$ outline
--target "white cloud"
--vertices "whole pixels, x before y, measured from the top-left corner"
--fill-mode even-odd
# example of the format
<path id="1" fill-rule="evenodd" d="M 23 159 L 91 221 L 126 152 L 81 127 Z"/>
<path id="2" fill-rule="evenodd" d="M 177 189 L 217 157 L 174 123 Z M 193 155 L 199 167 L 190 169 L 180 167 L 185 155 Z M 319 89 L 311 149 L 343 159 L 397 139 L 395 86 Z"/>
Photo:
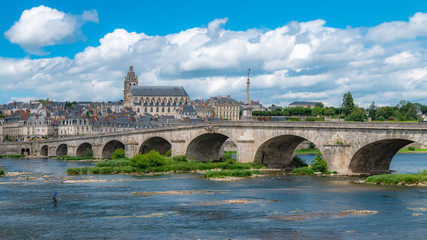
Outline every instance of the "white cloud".
<path id="1" fill-rule="evenodd" d="M 75 55 L 74 59 L 64 58 L 42 58 L 37 60 L 0 58 L 0 70 L 1 100 L 6 101 L 11 98 L 11 91 L 31 92 L 33 96 L 49 97 L 58 100 L 117 100 L 122 98 L 123 81 L 129 65 L 133 65 L 141 85 L 183 85 L 192 98 L 207 98 L 218 95 L 229 95 L 238 100 L 244 100 L 247 69 L 251 67 L 251 97 L 255 100 L 260 99 L 263 104 L 286 104 L 298 100 L 315 100 L 338 106 L 344 93 L 351 91 L 356 102 L 363 106 L 369 106 L 373 100 L 379 105 L 396 103 L 403 98 L 410 101 L 417 101 L 427 104 L 426 95 L 417 93 L 427 93 L 427 68 L 425 62 L 427 55 L 425 44 L 418 44 L 419 39 L 424 33 L 419 27 L 426 14 L 417 13 L 407 22 L 398 23 L 393 22 L 366 29 L 353 28 L 339 29 L 327 27 L 322 19 L 303 23 L 295 22 L 270 30 L 254 29 L 243 31 L 233 31 L 225 29 L 226 19 L 218 19 L 211 22 L 206 28 L 198 27 L 163 36 L 149 36 L 143 33 L 129 32 L 124 29 L 117 29 L 101 38 L 98 46 L 90 46 Z M 406 26 L 417 39 L 398 34 L 386 41 L 382 38 L 373 38 L 375 31 L 396 31 L 399 24 Z M 85 13 L 83 18 L 94 20 L 93 14 Z"/>
<path id="2" fill-rule="evenodd" d="M 409 19 L 409 22 L 400 21 L 396 21 L 384 23 L 381 24 L 368 30 L 366 37 L 366 39 L 371 41 L 378 42 L 390 42 L 401 39 L 413 39 L 419 36 L 427 36 L 427 13 L 417 13 Z"/>
<path id="3" fill-rule="evenodd" d="M 76 41 L 79 36 L 81 27 L 86 21 L 98 22 L 99 20 L 96 10 L 86 11 L 81 15 L 71 15 L 42 5 L 24 11 L 21 16 L 18 22 L 15 22 L 13 26 L 3 34 L 10 42 L 18 44 L 29 53 L 39 55 L 43 55 L 48 54 L 40 48 L 47 46 L 72 42 Z"/>

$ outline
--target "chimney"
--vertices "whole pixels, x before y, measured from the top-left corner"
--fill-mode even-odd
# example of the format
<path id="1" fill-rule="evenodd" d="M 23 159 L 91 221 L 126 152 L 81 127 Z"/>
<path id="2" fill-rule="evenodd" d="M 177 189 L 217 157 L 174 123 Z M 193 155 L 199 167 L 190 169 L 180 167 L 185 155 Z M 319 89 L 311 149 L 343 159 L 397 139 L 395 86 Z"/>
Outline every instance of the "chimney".
<path id="1" fill-rule="evenodd" d="M 68 119 L 68 115 L 66 113 L 65 118 L 66 119 Z"/>
<path id="2" fill-rule="evenodd" d="M 22 117 L 20 118 L 24 119 L 26 115 L 25 112 L 22 112 Z"/>
<path id="3" fill-rule="evenodd" d="M 253 102 L 255 101 L 251 100 L 251 104 L 255 103 Z"/>
<path id="4" fill-rule="evenodd" d="M 105 120 L 107 124 L 108 122 L 108 117 L 105 117 Z"/>
<path id="5" fill-rule="evenodd" d="M 16 102 L 14 101 L 13 105 L 14 103 L 14 107 L 16 107 Z"/>
<path id="6" fill-rule="evenodd" d="M 201 102 L 204 103 L 204 100 L 202 98 Z"/>
<path id="7" fill-rule="evenodd" d="M 257 100 L 258 105 L 259 104 L 259 100 Z"/>
<path id="8" fill-rule="evenodd" d="M 222 97 L 219 95 L 216 97 L 219 99 Z"/>
<path id="9" fill-rule="evenodd" d="M 210 100 L 210 105 L 213 105 L 213 97 L 211 97 Z"/>
<path id="10" fill-rule="evenodd" d="M 133 122 L 135 120 L 131 117 L 130 116 L 130 121 Z"/>
<path id="11" fill-rule="evenodd" d="M 81 107 L 79 110 L 79 115 L 81 115 Z"/>
<path id="12" fill-rule="evenodd" d="M 11 116 L 12 116 L 14 112 L 12 110 L 11 112 Z"/>
<path id="13" fill-rule="evenodd" d="M 91 116 L 91 123 L 93 123 L 95 118 L 95 116 Z"/>
<path id="14" fill-rule="evenodd" d="M 229 96 L 228 94 L 227 99 L 230 100 L 231 98 L 230 94 Z"/>
<path id="15" fill-rule="evenodd" d="M 113 114 L 113 119 L 116 120 L 116 116 L 114 115 Z"/>

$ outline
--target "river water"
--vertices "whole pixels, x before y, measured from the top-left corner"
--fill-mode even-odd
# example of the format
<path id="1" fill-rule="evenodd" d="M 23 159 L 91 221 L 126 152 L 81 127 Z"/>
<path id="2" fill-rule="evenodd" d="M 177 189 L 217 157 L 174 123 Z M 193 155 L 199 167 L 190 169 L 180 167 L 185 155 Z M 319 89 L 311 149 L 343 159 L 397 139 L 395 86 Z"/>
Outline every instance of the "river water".
<path id="1" fill-rule="evenodd" d="M 220 239 L 408 239 L 424 239 L 427 234 L 427 188 L 416 187 L 368 185 L 353 183 L 354 178 L 344 177 L 334 177 L 276 176 L 253 178 L 235 182 L 220 182 L 205 180 L 198 174 L 188 174 L 146 177 L 119 175 L 93 175 L 69 177 L 64 173 L 68 167 L 93 166 L 89 163 L 78 163 L 47 159 L 0 159 L 0 167 L 5 169 L 8 175 L 0 178 L 0 239 Z M 391 169 L 401 172 L 416 172 L 427 167 L 427 154 L 399 154 L 393 159 Z M 55 190 L 59 197 L 58 204 L 54 207 L 49 200 Z M 361 210 L 376 211 L 376 214 L 367 214 L 357 215 L 348 210 Z M 172 194 L 166 195 L 165 191 L 177 191 Z M 133 192 L 146 193 L 142 195 L 132 195 Z M 303 156 L 310 161 L 314 156 Z"/>

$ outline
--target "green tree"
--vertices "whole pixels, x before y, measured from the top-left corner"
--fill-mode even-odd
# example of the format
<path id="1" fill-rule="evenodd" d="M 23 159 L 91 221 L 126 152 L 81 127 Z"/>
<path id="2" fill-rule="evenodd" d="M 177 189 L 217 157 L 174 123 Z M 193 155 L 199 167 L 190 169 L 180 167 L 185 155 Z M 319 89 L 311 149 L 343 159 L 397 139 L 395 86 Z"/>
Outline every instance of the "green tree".
<path id="1" fill-rule="evenodd" d="M 317 102 L 315 105 L 315 107 L 324 108 L 324 104 L 321 102 Z"/>
<path id="2" fill-rule="evenodd" d="M 372 120 L 376 120 L 377 107 L 374 102 L 374 100 L 368 109 L 368 117 L 372 118 L 370 119 Z"/>
<path id="3" fill-rule="evenodd" d="M 349 115 L 344 119 L 347 121 L 365 121 L 367 117 L 363 109 L 364 108 L 358 108 L 355 110 Z"/>
<path id="4" fill-rule="evenodd" d="M 5 115 L 1 114 L 0 113 L 0 118 L 5 118 Z"/>
<path id="5" fill-rule="evenodd" d="M 327 167 L 327 163 L 326 162 L 320 154 L 321 153 L 318 153 L 311 163 L 311 168 L 316 172 L 326 172 L 328 171 Z"/>
<path id="6" fill-rule="evenodd" d="M 336 114 L 336 109 L 333 107 L 326 107 L 325 109 L 324 107 L 323 114 L 327 116 L 331 116 Z"/>
<path id="7" fill-rule="evenodd" d="M 344 115 L 346 116 L 350 115 L 352 111 L 356 109 L 356 105 L 354 103 L 352 95 L 350 91 L 349 91 L 343 95 L 343 98 L 342 107 Z"/>
<path id="8" fill-rule="evenodd" d="M 158 152 L 152 149 L 149 153 L 145 154 L 138 154 L 131 158 L 130 163 L 131 166 L 144 169 L 145 168 L 152 167 L 156 167 L 165 165 L 166 163 L 165 157 Z"/>
<path id="9" fill-rule="evenodd" d="M 314 116 L 322 116 L 323 114 L 323 108 L 317 107 L 313 108 L 311 111 L 311 115 Z"/>
<path id="10" fill-rule="evenodd" d="M 125 154 L 125 151 L 121 148 L 117 149 L 116 149 L 112 155 L 112 159 L 124 158 Z"/>
<path id="11" fill-rule="evenodd" d="M 89 119 L 91 118 L 90 112 L 88 110 L 86 113 L 86 118 Z"/>
<path id="12" fill-rule="evenodd" d="M 415 108 L 414 104 L 410 104 L 410 105 L 406 113 L 406 116 L 407 120 L 412 121 L 416 120 L 418 119 L 417 112 L 416 108 Z"/>
<path id="13" fill-rule="evenodd" d="M 378 118 L 382 117 L 386 120 L 393 116 L 394 111 L 395 111 L 393 107 L 385 106 L 386 107 L 382 107 L 377 110 L 377 111 L 376 119 L 380 119 Z"/>

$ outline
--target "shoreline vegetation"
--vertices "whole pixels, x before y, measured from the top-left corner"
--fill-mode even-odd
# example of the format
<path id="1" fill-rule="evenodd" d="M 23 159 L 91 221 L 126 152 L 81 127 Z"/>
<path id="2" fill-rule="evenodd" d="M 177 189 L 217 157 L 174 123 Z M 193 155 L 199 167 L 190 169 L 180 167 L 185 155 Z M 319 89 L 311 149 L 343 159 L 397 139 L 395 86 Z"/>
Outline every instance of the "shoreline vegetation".
<path id="1" fill-rule="evenodd" d="M 214 178 L 249 177 L 255 174 L 259 174 L 258 169 L 266 169 L 265 165 L 258 163 L 239 163 L 232 159 L 233 152 L 225 152 L 222 158 L 217 161 L 210 160 L 205 162 L 197 161 L 193 159 L 188 159 L 186 155 L 171 157 L 166 157 L 153 150 L 146 154 L 138 154 L 130 159 L 124 157 L 124 151 L 118 148 L 113 155 L 112 159 L 104 160 L 97 162 L 94 167 L 90 168 L 86 167 L 80 168 L 67 168 L 67 175 L 94 174 L 125 174 L 148 175 L 160 175 L 174 173 L 191 173 L 195 172 L 200 173 L 204 173 L 204 177 L 208 179 Z"/>
<path id="2" fill-rule="evenodd" d="M 14 154 L 12 155 L 0 155 L 0 158 L 24 158 L 27 156 L 23 154 Z"/>
<path id="3" fill-rule="evenodd" d="M 394 185 L 421 186 L 427 186 L 427 170 L 423 170 L 415 174 L 386 174 L 376 175 L 370 176 L 363 181 L 362 180 L 362 184 L 364 182 L 373 184 L 390 185 Z"/>

